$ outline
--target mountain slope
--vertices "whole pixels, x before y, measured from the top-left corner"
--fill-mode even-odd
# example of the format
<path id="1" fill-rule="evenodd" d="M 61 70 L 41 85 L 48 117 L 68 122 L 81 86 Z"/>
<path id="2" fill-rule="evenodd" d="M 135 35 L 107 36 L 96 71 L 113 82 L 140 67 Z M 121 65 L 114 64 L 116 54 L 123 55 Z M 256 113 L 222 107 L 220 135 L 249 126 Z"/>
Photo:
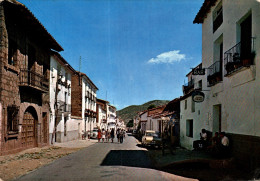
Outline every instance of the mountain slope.
<path id="1" fill-rule="evenodd" d="M 147 110 L 147 108 L 151 105 L 159 106 L 162 105 L 166 104 L 170 101 L 166 100 L 152 100 L 154 101 L 150 101 L 145 103 L 141 105 L 132 105 L 125 108 L 121 110 L 117 111 L 117 116 L 118 116 L 122 119 L 123 119 L 126 124 L 129 120 L 134 118 L 137 114 L 137 112 Z"/>

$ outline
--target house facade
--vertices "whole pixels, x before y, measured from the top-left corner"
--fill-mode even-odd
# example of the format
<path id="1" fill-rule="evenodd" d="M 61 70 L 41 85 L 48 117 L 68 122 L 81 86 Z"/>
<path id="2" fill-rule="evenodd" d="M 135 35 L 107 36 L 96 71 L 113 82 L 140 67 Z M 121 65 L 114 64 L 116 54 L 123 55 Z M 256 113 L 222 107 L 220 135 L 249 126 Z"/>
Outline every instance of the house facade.
<path id="1" fill-rule="evenodd" d="M 117 129 L 117 118 L 116 111 L 116 107 L 112 106 L 113 105 L 108 105 L 108 110 L 107 115 L 108 113 L 107 118 L 107 129 L 108 129 L 112 128 Z"/>
<path id="2" fill-rule="evenodd" d="M 107 130 L 107 120 L 108 112 L 107 114 L 109 102 L 101 99 L 97 99 L 97 104 L 96 102 L 97 106 L 96 107 L 97 111 L 96 109 L 97 114 L 96 127 L 98 127 L 98 128 Z"/>
<path id="3" fill-rule="evenodd" d="M 201 105 L 203 108 L 200 114 L 201 127 L 209 130 L 213 132 L 226 132 L 231 140 L 233 155 L 242 163 L 250 167 L 259 166 L 260 134 L 260 97 L 259 93 L 260 89 L 260 75 L 259 71 L 260 65 L 259 60 L 260 56 L 260 42 L 259 38 L 260 20 L 260 2 L 253 0 L 244 1 L 242 0 L 212 0 L 214 1 L 205 0 L 200 10 L 194 19 L 194 23 L 198 23 L 202 24 L 202 66 L 206 68 L 206 75 L 204 78 L 203 89 L 210 90 L 205 92 L 205 100 Z"/>
<path id="4" fill-rule="evenodd" d="M 52 52 L 50 63 L 50 88 L 49 92 L 50 96 L 50 103 L 51 109 L 49 127 L 49 133 L 50 143 L 57 142 L 64 142 L 73 140 L 78 139 L 80 131 L 78 127 L 78 122 L 71 119 L 71 79 L 72 75 L 76 73 L 76 72 L 60 54 L 56 52 Z"/>
<path id="5" fill-rule="evenodd" d="M 205 103 L 197 103 L 193 101 L 192 96 L 195 90 L 198 91 L 202 91 L 202 87 L 204 92 L 207 88 L 207 86 L 202 86 L 206 84 L 206 80 L 203 75 L 192 75 L 192 71 L 190 71 L 186 76 L 188 79 L 188 83 L 184 84 L 182 88 L 183 88 L 183 95 L 180 99 L 180 140 L 181 146 L 191 150 L 193 149 L 193 141 L 200 139 L 200 132 L 202 128 L 208 128 L 208 125 L 202 121 L 201 120 L 201 114 L 202 110 L 207 109 L 202 105 Z M 194 69 L 203 69 L 202 64 L 197 65 Z"/>
<path id="6" fill-rule="evenodd" d="M 79 72 L 75 72 L 77 73 L 72 76 L 72 86 L 71 90 L 72 94 L 71 98 L 72 100 L 72 106 L 71 104 L 72 110 L 72 117 L 74 121 L 79 121 L 78 126 L 81 131 L 81 135 L 84 132 L 93 130 L 94 127 L 96 127 L 96 119 L 97 115 L 96 110 L 96 93 L 98 89 L 95 85 L 89 78 L 86 74 Z"/>
<path id="7" fill-rule="evenodd" d="M 22 4 L 16 1 L 1 0 L 0 5 L 0 78 L 0 154 L 8 154 L 20 151 L 28 148 L 45 146 L 49 143 L 49 120 L 50 116 L 49 107 L 50 50 L 60 51 L 64 50 L 46 30 L 43 26 L 27 8 Z"/>

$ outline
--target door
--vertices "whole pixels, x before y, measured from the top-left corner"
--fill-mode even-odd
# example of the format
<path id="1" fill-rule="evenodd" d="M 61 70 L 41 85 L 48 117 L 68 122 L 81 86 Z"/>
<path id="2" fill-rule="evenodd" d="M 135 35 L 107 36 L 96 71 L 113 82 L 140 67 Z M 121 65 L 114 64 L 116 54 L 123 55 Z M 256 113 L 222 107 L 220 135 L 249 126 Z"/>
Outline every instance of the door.
<path id="1" fill-rule="evenodd" d="M 22 127 L 22 147 L 28 148 L 35 147 L 36 145 L 36 123 L 35 119 L 31 113 L 29 112 L 25 112 L 24 115 Z"/>
<path id="2" fill-rule="evenodd" d="M 249 16 L 240 24 L 241 28 L 241 59 L 244 59 L 249 58 L 251 51 L 251 46 L 252 30 L 252 17 L 251 15 Z"/>
<path id="3" fill-rule="evenodd" d="M 47 113 L 45 112 L 43 112 L 42 117 L 42 121 L 43 129 L 42 130 L 43 134 L 42 132 L 43 138 L 43 143 L 47 143 L 48 133 L 48 126 L 47 117 Z"/>
<path id="4" fill-rule="evenodd" d="M 212 130 L 214 135 L 215 132 L 219 132 L 219 134 L 222 130 L 221 128 L 222 126 L 221 121 L 222 123 L 221 116 L 221 105 L 214 105 L 213 108 L 213 128 Z"/>

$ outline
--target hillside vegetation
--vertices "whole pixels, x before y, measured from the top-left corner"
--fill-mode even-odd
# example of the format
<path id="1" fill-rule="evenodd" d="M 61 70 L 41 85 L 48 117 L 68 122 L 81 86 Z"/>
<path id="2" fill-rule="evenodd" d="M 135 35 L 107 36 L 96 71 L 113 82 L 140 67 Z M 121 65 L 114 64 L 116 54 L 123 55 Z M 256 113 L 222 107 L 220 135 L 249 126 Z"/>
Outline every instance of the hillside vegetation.
<path id="1" fill-rule="evenodd" d="M 137 112 L 147 110 L 148 107 L 152 105 L 158 106 L 167 104 L 170 101 L 166 100 L 152 100 L 154 101 L 150 101 L 145 103 L 141 105 L 132 105 L 118 111 L 117 112 L 117 116 L 118 116 L 122 119 L 123 119 L 126 124 L 129 120 L 130 120 L 134 118 L 137 114 Z"/>

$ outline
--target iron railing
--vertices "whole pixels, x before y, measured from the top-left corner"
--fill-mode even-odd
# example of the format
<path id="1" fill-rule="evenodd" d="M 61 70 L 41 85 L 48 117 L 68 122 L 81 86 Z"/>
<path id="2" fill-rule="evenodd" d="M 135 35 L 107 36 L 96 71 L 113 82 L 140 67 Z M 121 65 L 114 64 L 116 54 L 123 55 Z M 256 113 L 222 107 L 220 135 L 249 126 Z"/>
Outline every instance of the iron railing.
<path id="1" fill-rule="evenodd" d="M 212 64 L 212 65 L 207 68 L 207 78 L 208 86 L 210 86 L 214 85 L 219 82 L 222 81 L 222 61 L 216 61 L 216 62 Z"/>
<path id="2" fill-rule="evenodd" d="M 184 84 L 183 87 L 184 94 L 187 94 L 189 91 L 190 90 L 193 88 L 194 88 L 194 79 L 191 79 L 189 82 Z"/>
<path id="3" fill-rule="evenodd" d="M 32 87 L 37 88 L 43 91 L 47 91 L 49 90 L 49 86 L 48 82 L 49 82 L 46 77 L 41 74 L 39 74 L 34 71 L 29 70 L 25 69 L 21 69 L 20 72 L 19 76 L 20 82 L 20 86 L 30 86 Z"/>
<path id="4" fill-rule="evenodd" d="M 224 60 L 225 70 L 224 75 L 226 76 L 238 70 L 242 67 L 247 67 L 253 64 L 254 52 L 255 49 L 254 44 L 254 39 L 256 38 L 251 38 L 251 47 L 245 45 L 240 42 L 228 50 L 224 53 Z"/>

